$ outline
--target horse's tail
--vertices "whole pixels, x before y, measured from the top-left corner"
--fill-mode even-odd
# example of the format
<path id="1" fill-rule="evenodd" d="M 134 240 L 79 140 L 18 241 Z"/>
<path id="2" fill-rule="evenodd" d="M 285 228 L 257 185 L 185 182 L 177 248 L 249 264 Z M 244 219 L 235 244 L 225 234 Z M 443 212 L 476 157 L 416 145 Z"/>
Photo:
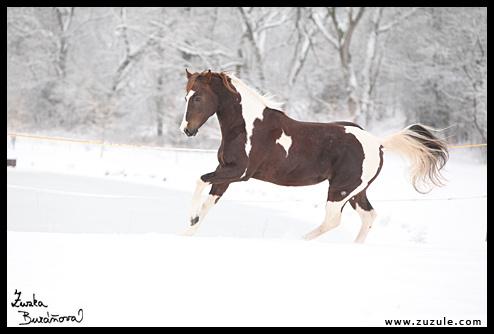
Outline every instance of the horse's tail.
<path id="1" fill-rule="evenodd" d="M 445 142 L 433 135 L 430 131 L 434 129 L 419 124 L 415 124 L 409 126 L 397 133 L 388 136 L 381 139 L 381 145 L 392 152 L 402 156 L 408 157 L 411 163 L 407 170 L 411 178 L 411 182 L 418 193 L 427 193 L 431 191 L 434 186 L 444 186 L 443 182 L 445 180 L 441 172 L 449 157 L 447 147 Z"/>

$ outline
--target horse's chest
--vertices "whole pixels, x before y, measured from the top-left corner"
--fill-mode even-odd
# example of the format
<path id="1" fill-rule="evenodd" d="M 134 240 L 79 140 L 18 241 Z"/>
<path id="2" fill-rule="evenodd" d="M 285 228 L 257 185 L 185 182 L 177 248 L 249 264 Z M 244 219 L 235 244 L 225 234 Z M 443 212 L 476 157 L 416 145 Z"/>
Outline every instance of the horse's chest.
<path id="1" fill-rule="evenodd" d="M 248 162 L 248 158 L 244 149 L 245 143 L 245 139 L 243 140 L 239 137 L 229 140 L 223 140 L 221 145 L 218 151 L 218 159 L 219 163 L 223 166 L 232 165 L 244 165 Z"/>

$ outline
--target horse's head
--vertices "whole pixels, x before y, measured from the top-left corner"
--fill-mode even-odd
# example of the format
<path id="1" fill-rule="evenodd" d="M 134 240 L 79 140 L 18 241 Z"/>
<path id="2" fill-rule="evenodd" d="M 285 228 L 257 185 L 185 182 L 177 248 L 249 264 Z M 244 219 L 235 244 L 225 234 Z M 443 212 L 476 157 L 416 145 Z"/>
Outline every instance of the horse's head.
<path id="1" fill-rule="evenodd" d="M 212 74 L 210 70 L 206 72 L 192 74 L 186 70 L 186 73 L 188 81 L 186 88 L 186 108 L 184 118 L 180 127 L 181 131 L 189 137 L 195 136 L 197 134 L 198 130 L 210 117 L 217 112 L 219 103 L 217 94 L 212 89 L 210 83 Z"/>

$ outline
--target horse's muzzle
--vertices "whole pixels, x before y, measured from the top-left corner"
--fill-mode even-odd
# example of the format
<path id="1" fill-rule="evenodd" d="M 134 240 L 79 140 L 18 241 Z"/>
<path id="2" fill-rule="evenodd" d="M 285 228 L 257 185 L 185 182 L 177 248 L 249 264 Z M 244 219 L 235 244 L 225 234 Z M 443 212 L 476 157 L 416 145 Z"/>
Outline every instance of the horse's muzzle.
<path id="1" fill-rule="evenodd" d="M 192 137 L 196 135 L 198 133 L 198 129 L 190 130 L 187 128 L 185 128 L 183 132 L 185 132 L 183 133 L 189 137 Z"/>

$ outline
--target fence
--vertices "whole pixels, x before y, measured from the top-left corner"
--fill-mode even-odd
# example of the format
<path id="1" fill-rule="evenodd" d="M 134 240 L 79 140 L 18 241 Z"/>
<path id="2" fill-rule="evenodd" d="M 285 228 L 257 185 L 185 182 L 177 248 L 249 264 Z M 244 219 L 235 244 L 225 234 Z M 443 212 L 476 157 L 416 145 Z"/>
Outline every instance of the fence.
<path id="1" fill-rule="evenodd" d="M 69 139 L 48 137 L 7 133 L 7 137 L 14 137 L 65 142 L 118 147 L 162 150 L 182 152 L 197 152 L 216 153 L 218 150 L 205 149 L 177 148 L 150 146 L 140 145 L 120 144 L 100 142 Z M 61 195 L 78 196 L 84 196 L 121 199 L 124 198 L 137 198 L 155 200 L 183 200 L 180 198 L 171 198 L 147 196 L 108 195 L 84 193 L 61 191 L 57 191 L 49 189 L 31 187 L 23 186 L 7 185 L 7 187 L 32 191 L 50 193 L 56 193 Z M 486 198 L 488 195 L 478 195 L 478 196 L 447 198 L 398 199 L 375 199 L 374 201 L 404 202 L 405 201 L 441 201 L 462 200 Z M 471 147 L 478 147 L 487 146 L 487 143 L 482 143 L 478 144 L 451 145 L 447 147 L 451 149 Z M 15 167 L 16 163 L 15 160 L 7 159 L 7 165 Z M 255 200 L 239 200 L 239 202 L 259 202 Z M 271 200 L 271 202 L 279 202 L 276 200 Z"/>
<path id="2" fill-rule="evenodd" d="M 120 144 L 110 143 L 69 139 L 46 137 L 29 135 L 13 134 L 9 134 L 8 132 L 6 136 L 13 137 L 36 139 L 56 141 L 78 143 L 84 144 L 99 145 L 130 148 L 151 149 L 161 150 L 176 151 L 199 152 L 207 152 L 216 153 L 217 150 L 206 149 L 176 148 L 165 147 L 149 146 L 142 145 Z M 481 143 L 477 144 L 453 145 L 448 146 L 448 148 L 455 148 L 476 147 L 487 146 L 487 143 Z"/>

